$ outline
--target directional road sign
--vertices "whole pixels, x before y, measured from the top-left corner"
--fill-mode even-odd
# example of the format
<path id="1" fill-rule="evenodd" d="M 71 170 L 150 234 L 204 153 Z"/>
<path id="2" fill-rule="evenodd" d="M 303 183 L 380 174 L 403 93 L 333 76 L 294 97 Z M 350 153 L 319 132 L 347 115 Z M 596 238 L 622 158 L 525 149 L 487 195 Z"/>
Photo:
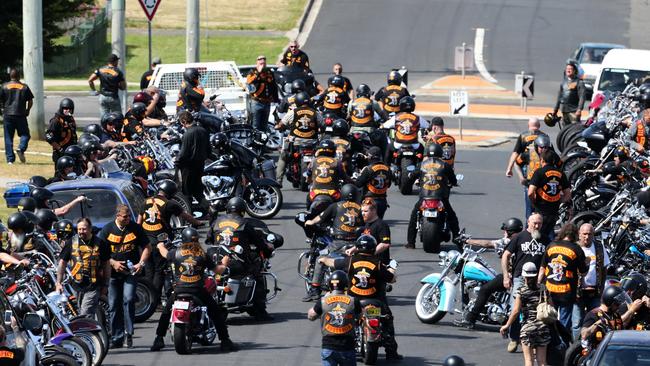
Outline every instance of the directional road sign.
<path id="1" fill-rule="evenodd" d="M 534 97 L 534 76 L 530 75 L 524 75 L 523 79 L 522 88 L 522 97 L 526 98 L 527 99 L 533 99 Z"/>
<path id="2" fill-rule="evenodd" d="M 469 103 L 468 92 L 464 90 L 451 90 L 450 93 L 450 116 L 468 116 Z"/>
<path id="3" fill-rule="evenodd" d="M 153 18 L 161 1 L 162 0 L 138 0 L 146 15 L 150 22 Z"/>

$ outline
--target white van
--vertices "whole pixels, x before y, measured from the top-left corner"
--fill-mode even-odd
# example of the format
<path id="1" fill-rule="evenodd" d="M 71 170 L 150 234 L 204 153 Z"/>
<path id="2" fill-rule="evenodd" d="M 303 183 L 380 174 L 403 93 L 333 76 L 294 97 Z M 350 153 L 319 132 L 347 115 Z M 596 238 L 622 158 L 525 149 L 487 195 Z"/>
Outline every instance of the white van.
<path id="1" fill-rule="evenodd" d="M 594 85 L 594 96 L 603 91 L 620 92 L 630 83 L 638 79 L 643 79 L 650 76 L 650 50 L 630 49 L 612 49 L 606 55 L 602 63 L 602 70 Z"/>

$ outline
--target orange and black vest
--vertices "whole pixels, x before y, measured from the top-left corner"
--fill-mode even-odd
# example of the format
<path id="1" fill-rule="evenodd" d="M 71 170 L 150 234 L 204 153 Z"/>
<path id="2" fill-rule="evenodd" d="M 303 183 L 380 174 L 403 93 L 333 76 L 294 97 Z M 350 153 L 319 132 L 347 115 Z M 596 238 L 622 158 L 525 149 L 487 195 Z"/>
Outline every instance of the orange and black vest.
<path id="1" fill-rule="evenodd" d="M 129 111 L 125 117 L 123 121 L 123 126 L 122 126 L 120 135 L 123 142 L 133 141 L 139 137 L 144 131 L 144 127 L 143 123 L 134 117 Z"/>
<path id="2" fill-rule="evenodd" d="M 214 234 L 214 238 L 213 242 L 217 245 L 221 244 L 227 247 L 233 247 L 237 245 L 251 244 L 249 243 L 241 243 L 242 237 L 242 230 L 244 229 L 245 221 L 241 216 L 234 214 L 227 214 L 221 217 L 212 225 L 212 231 Z"/>
<path id="3" fill-rule="evenodd" d="M 322 193 L 327 194 L 328 191 L 338 191 L 339 185 L 339 162 L 335 157 L 319 156 L 312 163 L 312 190 Z"/>
<path id="4" fill-rule="evenodd" d="M 385 95 L 382 101 L 383 105 L 383 109 L 388 113 L 396 113 L 400 112 L 399 101 L 404 97 L 408 95 L 407 89 L 399 85 L 389 85 L 384 88 Z"/>
<path id="5" fill-rule="evenodd" d="M 343 89 L 338 87 L 331 86 L 327 88 L 327 89 L 324 95 L 323 104 L 324 108 L 328 110 L 339 111 L 343 108 L 344 104 L 344 99 L 347 94 Z"/>
<path id="6" fill-rule="evenodd" d="M 182 109 L 192 111 L 200 111 L 203 100 L 205 96 L 205 91 L 201 85 L 193 86 L 183 81 L 180 88 L 177 101 L 177 109 Z"/>
<path id="7" fill-rule="evenodd" d="M 400 113 L 395 116 L 395 141 L 399 143 L 416 143 L 418 140 L 418 134 L 420 127 L 419 121 L 419 117 L 413 113 L 403 112 L 405 113 Z"/>
<path id="8" fill-rule="evenodd" d="M 253 69 L 247 76 L 246 83 L 255 86 L 255 90 L 252 94 L 252 98 L 260 101 L 264 103 L 269 103 L 272 101 L 273 97 L 272 93 L 278 91 L 273 88 L 274 79 L 273 75 L 268 68 L 264 68 L 261 73 L 256 70 L 258 69 Z"/>
<path id="9" fill-rule="evenodd" d="M 347 140 L 339 137 L 336 137 L 331 140 L 336 144 L 336 155 L 339 160 L 343 159 L 348 152 L 350 148 L 351 143 Z"/>
<path id="10" fill-rule="evenodd" d="M 646 133 L 646 126 L 644 122 L 642 121 L 637 121 L 636 123 L 636 127 L 635 142 L 640 145 L 645 149 L 648 148 L 648 137 Z"/>
<path id="11" fill-rule="evenodd" d="M 88 280 L 88 284 L 93 284 L 97 282 L 97 270 L 99 267 L 100 258 L 99 257 L 99 245 L 89 245 L 81 241 L 78 235 L 76 235 L 72 238 L 71 245 L 71 255 L 72 265 L 71 274 L 77 283 L 83 283 Z M 91 241 L 96 238 L 92 237 Z"/>
<path id="12" fill-rule="evenodd" d="M 426 157 L 421 164 L 420 179 L 421 191 L 420 196 L 441 199 L 447 198 L 449 194 L 449 179 L 445 173 L 446 164 L 441 159 L 437 158 Z"/>
<path id="13" fill-rule="evenodd" d="M 455 139 L 451 135 L 445 134 L 442 134 L 433 136 L 433 141 L 437 144 L 441 146 L 443 150 L 442 160 L 448 164 L 453 167 L 455 159 Z"/>
<path id="14" fill-rule="evenodd" d="M 167 225 L 162 218 L 162 213 L 167 203 L 167 199 L 160 196 L 157 196 L 146 199 L 144 210 L 141 216 L 142 220 L 142 228 L 147 232 L 151 234 L 158 234 L 167 230 Z"/>
<path id="15" fill-rule="evenodd" d="M 599 307 L 590 311 L 595 313 L 597 319 L 602 321 L 600 323 L 606 323 L 608 328 L 612 330 L 623 330 L 623 322 L 620 315 L 615 312 L 610 314 L 605 312 Z M 594 348 L 600 343 L 607 333 L 607 329 L 603 326 L 598 326 L 596 330 L 592 335 L 590 340 L 591 344 Z"/>
<path id="16" fill-rule="evenodd" d="M 321 319 L 321 330 L 323 336 L 353 336 L 355 331 L 354 329 L 356 324 L 355 313 L 355 305 L 354 298 L 339 291 L 333 291 L 320 299 L 323 313 Z"/>
<path id="17" fill-rule="evenodd" d="M 388 190 L 391 184 L 390 175 L 390 168 L 386 165 L 380 162 L 379 163 L 375 163 L 365 168 L 371 170 L 371 177 L 366 184 L 367 196 L 376 197 L 386 197 L 387 190 Z"/>
<path id="18" fill-rule="evenodd" d="M 206 254 L 199 243 L 185 243 L 176 249 L 172 266 L 176 287 L 185 288 L 199 289 L 203 288 L 203 276 L 208 262 Z"/>
<path id="19" fill-rule="evenodd" d="M 64 116 L 57 113 L 50 121 L 50 127 L 49 125 L 45 138 L 49 144 L 56 143 L 60 145 L 62 150 L 69 146 L 77 143 L 76 124 L 73 116 Z"/>
<path id="20" fill-rule="evenodd" d="M 341 201 L 336 204 L 336 213 L 333 222 L 332 229 L 335 240 L 344 240 L 349 241 L 357 239 L 357 230 L 364 225 L 361 213 L 361 208 L 358 203 L 350 201 Z"/>
<path id="21" fill-rule="evenodd" d="M 318 128 L 317 111 L 309 106 L 304 106 L 294 109 L 293 113 L 294 113 L 290 132 L 291 136 L 306 139 L 315 139 L 317 136 Z"/>
<path id="22" fill-rule="evenodd" d="M 354 100 L 351 105 L 350 118 L 351 123 L 351 127 L 374 127 L 374 117 L 373 102 L 369 98 L 363 97 L 359 97 Z"/>
<path id="23" fill-rule="evenodd" d="M 545 172 L 545 177 L 543 186 L 537 188 L 536 193 L 537 199 L 540 199 L 548 203 L 554 203 L 558 202 L 561 198 L 562 186 L 561 188 L 560 181 L 562 176 L 562 172 L 558 169 L 552 168 Z"/>
<path id="24" fill-rule="evenodd" d="M 379 274 L 381 262 L 380 259 L 372 255 L 355 254 L 350 260 L 350 265 L 348 270 L 348 274 L 350 281 L 350 286 L 349 290 L 350 295 L 360 298 L 374 298 L 379 290 Z"/>
<path id="25" fill-rule="evenodd" d="M 531 180 L 534 174 L 537 169 L 541 168 L 541 158 L 537 152 L 534 142 L 528 145 L 526 173 L 526 179 Z"/>

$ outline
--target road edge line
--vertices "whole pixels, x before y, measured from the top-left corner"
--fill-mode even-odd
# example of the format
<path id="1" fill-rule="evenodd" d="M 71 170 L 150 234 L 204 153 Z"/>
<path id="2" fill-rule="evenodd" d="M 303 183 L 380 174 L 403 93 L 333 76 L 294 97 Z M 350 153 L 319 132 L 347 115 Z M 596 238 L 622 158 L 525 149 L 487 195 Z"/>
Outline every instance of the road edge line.
<path id="1" fill-rule="evenodd" d="M 485 28 L 476 28 L 476 31 L 474 43 L 474 60 L 477 68 L 481 76 L 486 80 L 493 83 L 497 83 L 497 81 L 488 71 L 484 63 L 483 52 L 485 32 Z"/>

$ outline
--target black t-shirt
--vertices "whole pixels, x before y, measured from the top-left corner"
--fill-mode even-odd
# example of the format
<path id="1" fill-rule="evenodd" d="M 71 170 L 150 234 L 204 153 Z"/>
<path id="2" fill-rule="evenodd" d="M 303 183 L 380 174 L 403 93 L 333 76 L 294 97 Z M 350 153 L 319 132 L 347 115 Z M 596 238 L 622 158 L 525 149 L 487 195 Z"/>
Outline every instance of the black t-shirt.
<path id="1" fill-rule="evenodd" d="M 391 236 L 390 229 L 387 223 L 381 219 L 377 219 L 371 223 L 366 223 L 364 229 L 363 234 L 371 235 L 377 240 L 377 244 L 385 243 L 391 245 Z M 383 264 L 388 265 L 390 261 L 390 248 L 389 248 L 377 255 Z"/>
<path id="2" fill-rule="evenodd" d="M 533 203 L 535 210 L 543 215 L 553 215 L 557 214 L 560 206 L 561 192 L 565 189 L 570 188 L 569 182 L 563 171 L 550 164 L 548 164 L 536 170 L 530 181 L 530 185 L 537 187 L 535 193 L 536 199 Z"/>
<path id="3" fill-rule="evenodd" d="M 354 335 L 349 336 L 322 336 L 322 348 L 327 349 L 339 351 L 350 351 L 355 349 L 355 339 Z M 354 298 L 355 308 L 355 317 L 357 318 L 360 316 L 362 308 L 360 302 L 358 298 Z M 320 316 L 323 312 L 322 305 L 322 301 L 317 301 L 313 308 L 316 313 Z"/>
<path id="4" fill-rule="evenodd" d="M 111 249 L 107 242 L 98 237 L 93 235 L 90 240 L 85 244 L 92 246 L 99 245 L 99 257 L 100 261 L 108 261 L 111 257 Z M 71 241 L 66 242 L 61 251 L 59 258 L 65 262 L 71 261 L 72 257 L 72 246 Z M 80 238 L 80 245 L 82 242 Z"/>
<path id="5" fill-rule="evenodd" d="M 149 242 L 145 232 L 140 226 L 131 221 L 122 231 L 117 226 L 114 220 L 105 225 L 98 235 L 98 237 L 106 241 L 111 247 L 111 259 L 118 261 L 125 261 L 130 260 L 134 265 L 140 262 L 140 251 L 147 247 Z M 112 275 L 117 274 L 113 271 Z"/>
<path id="6" fill-rule="evenodd" d="M 618 330 L 623 330 L 623 325 L 621 317 L 618 313 L 613 313 L 605 312 L 598 307 L 588 312 L 584 317 L 582 327 L 585 328 L 591 327 L 593 325 L 599 320 L 603 320 L 608 322 L 611 329 Z M 596 339 L 596 333 L 592 334 L 592 339 Z M 604 324 L 601 329 L 605 330 Z M 604 334 L 601 336 L 604 337 Z"/>
<path id="7" fill-rule="evenodd" d="M 100 92 L 102 95 L 116 97 L 118 96 L 119 86 L 120 82 L 125 81 L 122 71 L 118 68 L 111 65 L 107 65 L 100 68 L 95 71 L 95 75 L 97 75 L 100 81 Z"/>
<path id="8" fill-rule="evenodd" d="M 184 262 L 183 251 L 186 250 L 182 247 L 169 250 L 166 258 L 169 263 L 173 263 L 175 268 L 174 279 L 175 279 L 174 284 L 177 289 L 201 291 L 203 288 L 204 284 L 203 280 L 188 282 L 183 281 L 183 277 L 182 270 L 178 268 L 183 266 Z M 189 261 L 193 264 L 192 274 L 195 276 L 199 276 L 203 279 L 205 269 L 213 270 L 216 266 L 212 256 L 207 255 L 200 247 L 197 252 L 188 256 Z"/>
<path id="9" fill-rule="evenodd" d="M 627 329 L 638 330 L 650 330 L 650 310 L 644 304 L 637 312 L 633 314 L 628 326 Z M 628 308 L 628 304 L 622 304 L 618 310 L 618 315 L 622 316 L 627 312 Z"/>
<path id="10" fill-rule="evenodd" d="M 569 304 L 574 302 L 576 298 L 576 292 L 578 285 L 579 273 L 586 273 L 588 269 L 584 252 L 580 246 L 572 242 L 561 240 L 552 243 L 548 245 L 545 251 L 542 263 L 546 270 L 546 287 L 556 304 Z"/>
<path id="11" fill-rule="evenodd" d="M 153 73 L 153 69 L 151 69 L 144 72 L 141 78 L 140 85 L 140 89 L 146 89 L 149 85 L 149 83 L 151 79 Z"/>
<path id="12" fill-rule="evenodd" d="M 505 249 L 512 253 L 513 273 L 513 278 L 520 277 L 522 272 L 523 265 L 527 262 L 533 262 L 538 267 L 539 267 L 543 257 L 546 245 L 548 244 L 548 239 L 544 237 L 536 240 L 533 239 L 531 234 L 526 229 L 513 238 Z"/>
<path id="13" fill-rule="evenodd" d="M 20 365 L 23 360 L 25 356 L 24 351 L 20 349 L 16 348 L 11 348 L 4 346 L 0 346 L 0 366 L 16 366 Z"/>
<path id="14" fill-rule="evenodd" d="M 2 103 L 3 112 L 4 116 L 26 116 L 26 103 L 34 98 L 33 94 L 27 85 L 18 81 L 13 80 L 3 84 L 0 90 L 0 103 Z"/>

